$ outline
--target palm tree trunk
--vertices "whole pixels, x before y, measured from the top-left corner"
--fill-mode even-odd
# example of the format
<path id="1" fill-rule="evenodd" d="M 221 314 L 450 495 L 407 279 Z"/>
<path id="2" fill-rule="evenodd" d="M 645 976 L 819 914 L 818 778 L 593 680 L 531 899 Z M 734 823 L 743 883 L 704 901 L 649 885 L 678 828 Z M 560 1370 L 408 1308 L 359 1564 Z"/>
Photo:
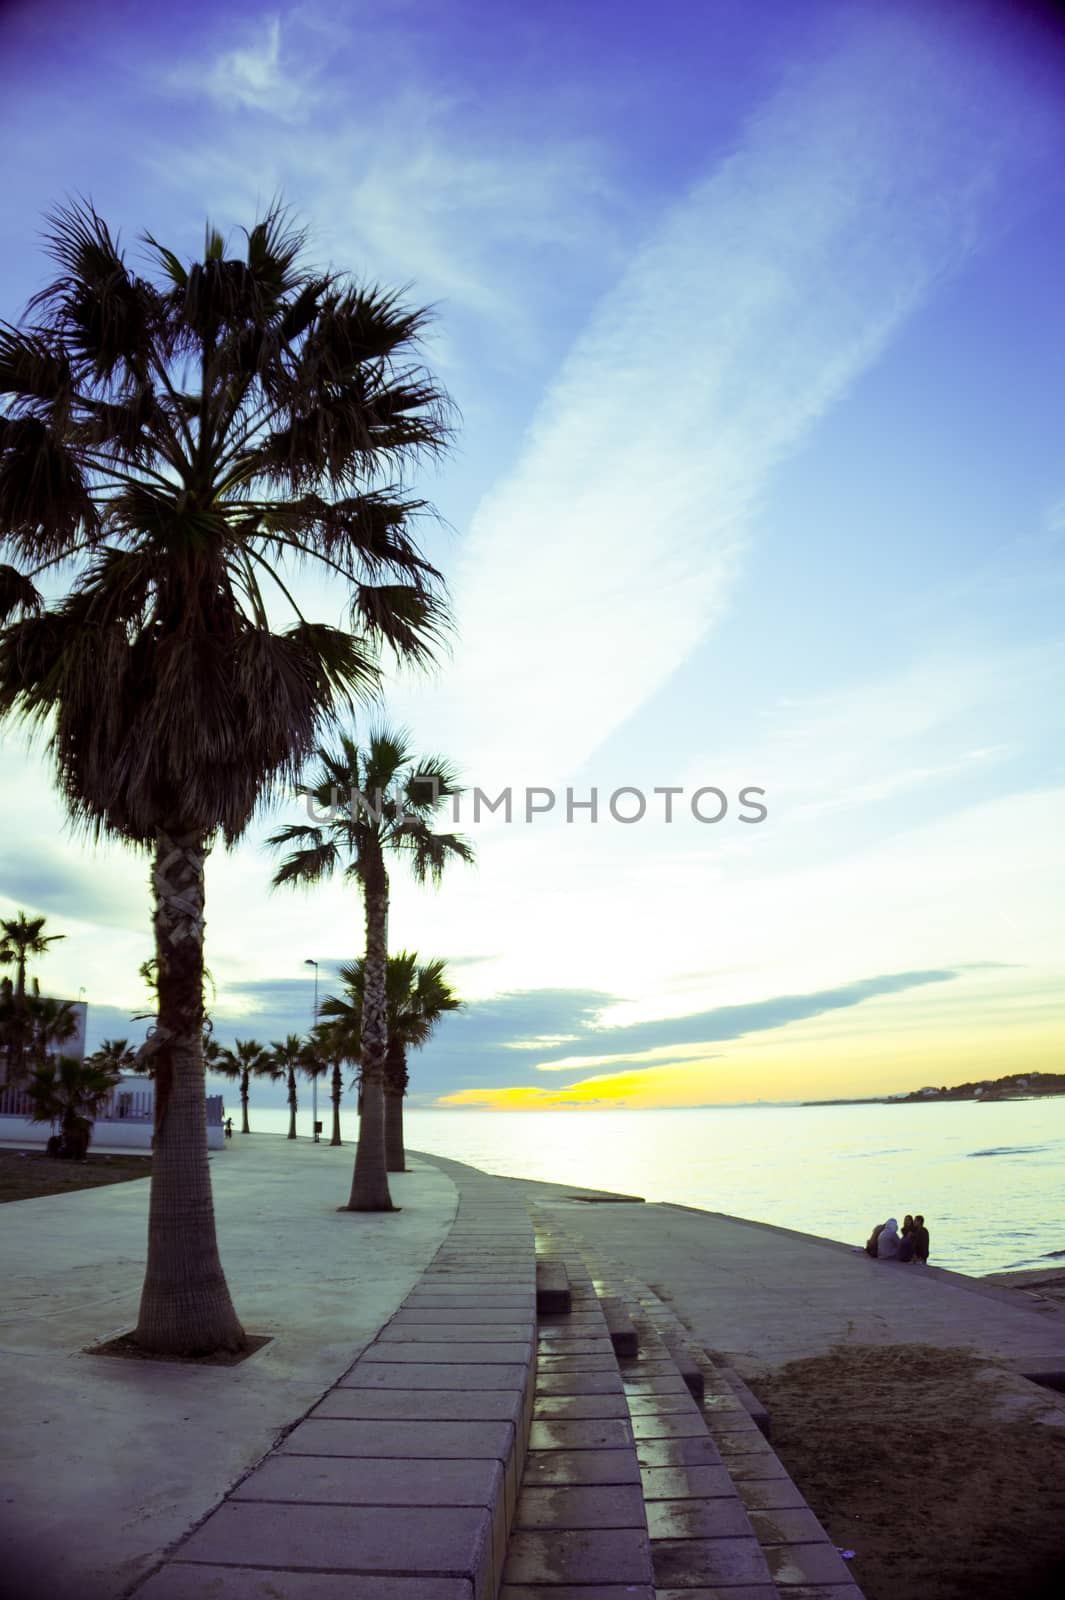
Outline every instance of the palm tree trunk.
<path id="1" fill-rule="evenodd" d="M 152 871 L 158 986 L 158 1017 L 154 1037 L 155 1116 L 148 1225 L 147 1264 L 135 1340 L 146 1349 L 176 1356 L 241 1350 L 247 1341 L 232 1303 L 218 1251 L 207 1150 L 205 1079 L 202 1051 L 203 1002 L 204 842 L 199 834 L 159 831 Z"/>
<path id="2" fill-rule="evenodd" d="M 249 1070 L 245 1068 L 242 1073 L 240 1087 L 242 1110 L 242 1134 L 250 1134 L 248 1115 L 248 1109 L 250 1074 Z"/>
<path id="3" fill-rule="evenodd" d="M 387 1040 L 386 974 L 387 966 L 388 882 L 382 861 L 369 863 L 364 879 L 366 942 L 361 1030 L 361 1060 L 363 1101 L 350 1198 L 346 1209 L 361 1211 L 395 1211 L 389 1190 L 385 1154 L 383 1089 Z"/>
<path id="4" fill-rule="evenodd" d="M 389 1036 L 386 1057 L 385 1096 L 385 1131 L 386 1165 L 388 1173 L 406 1171 L 403 1135 L 403 1084 L 405 1076 L 405 1049 L 401 1039 Z"/>
<path id="5" fill-rule="evenodd" d="M 288 1070 L 288 1101 L 290 1112 L 289 1130 L 287 1136 L 289 1140 L 295 1140 L 297 1136 L 296 1131 L 297 1095 L 294 1066 L 289 1065 Z"/>
<path id="6" fill-rule="evenodd" d="M 333 1119 L 331 1146 L 340 1146 L 342 1143 L 340 1127 L 340 1104 L 343 1088 L 341 1069 L 339 1063 L 335 1062 L 332 1070 L 331 1087 Z"/>

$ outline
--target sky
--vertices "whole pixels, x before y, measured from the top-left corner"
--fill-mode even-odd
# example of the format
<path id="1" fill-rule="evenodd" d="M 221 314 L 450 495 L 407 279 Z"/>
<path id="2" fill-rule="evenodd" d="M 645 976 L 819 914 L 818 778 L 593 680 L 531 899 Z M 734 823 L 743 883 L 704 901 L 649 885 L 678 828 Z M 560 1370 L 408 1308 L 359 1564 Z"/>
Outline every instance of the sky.
<path id="1" fill-rule="evenodd" d="M 152 9 L 105 0 L 88 10 L 45 3 L 0 6 L 0 315 L 13 320 L 49 272 L 40 241 L 43 213 L 70 194 L 89 195 L 135 256 L 144 230 L 191 256 L 209 219 L 234 239 L 280 193 L 309 229 L 311 256 L 436 308 L 424 357 L 454 398 L 461 422 L 453 455 L 417 482 L 441 513 L 423 539 L 448 576 L 458 631 L 435 673 L 393 675 L 357 731 L 386 716 L 458 764 L 467 785 L 456 822 L 478 851 L 435 892 L 393 877 L 392 944 L 444 959 L 465 1003 L 412 1064 L 411 1105 L 492 1108 L 658 1107 L 876 1094 L 1063 1065 L 1065 477 L 1060 387 L 1065 329 L 1065 36 L 1050 7 L 954 0 L 679 1 L 667 7 L 463 0 Z M 5 729 L 0 774 L 0 917 L 24 908 L 67 936 L 38 967 L 44 989 L 89 1000 L 89 1041 L 142 1034 L 140 964 L 151 952 L 146 859 L 71 836 L 42 752 Z M 273 893 L 265 835 L 302 811 L 282 795 L 233 852 L 208 863 L 207 951 L 216 1037 L 277 1039 L 313 1020 L 313 960 L 325 995 L 361 944 L 362 908 L 349 889 Z M 301 596 L 335 622 L 344 595 L 309 580 Z"/>

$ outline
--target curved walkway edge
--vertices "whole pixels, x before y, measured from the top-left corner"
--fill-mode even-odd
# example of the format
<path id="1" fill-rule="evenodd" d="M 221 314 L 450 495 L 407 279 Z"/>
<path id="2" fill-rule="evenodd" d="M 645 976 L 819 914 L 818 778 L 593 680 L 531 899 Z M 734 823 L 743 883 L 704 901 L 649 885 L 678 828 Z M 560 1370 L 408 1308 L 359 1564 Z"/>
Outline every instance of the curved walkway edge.
<path id="1" fill-rule="evenodd" d="M 172 1553 L 158 1572 L 134 1591 L 138 1600 L 259 1600 L 280 1595 L 292 1600 L 493 1600 L 498 1591 L 530 1427 L 536 1330 L 535 1248 L 527 1205 L 508 1181 L 432 1157 L 459 1188 L 459 1209 L 449 1234 L 418 1283 L 356 1362 L 281 1442 Z"/>

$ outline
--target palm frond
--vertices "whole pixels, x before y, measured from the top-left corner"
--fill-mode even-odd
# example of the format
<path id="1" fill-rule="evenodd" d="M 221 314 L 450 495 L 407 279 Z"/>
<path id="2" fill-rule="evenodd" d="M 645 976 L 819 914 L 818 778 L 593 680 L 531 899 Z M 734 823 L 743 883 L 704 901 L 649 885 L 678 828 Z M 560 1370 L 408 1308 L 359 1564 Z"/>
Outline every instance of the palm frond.
<path id="1" fill-rule="evenodd" d="M 317 847 L 312 847 L 292 852 L 284 859 L 274 875 L 272 882 L 274 887 L 299 884 L 308 887 L 330 877 L 338 864 L 339 853 L 335 844 L 327 840 Z"/>

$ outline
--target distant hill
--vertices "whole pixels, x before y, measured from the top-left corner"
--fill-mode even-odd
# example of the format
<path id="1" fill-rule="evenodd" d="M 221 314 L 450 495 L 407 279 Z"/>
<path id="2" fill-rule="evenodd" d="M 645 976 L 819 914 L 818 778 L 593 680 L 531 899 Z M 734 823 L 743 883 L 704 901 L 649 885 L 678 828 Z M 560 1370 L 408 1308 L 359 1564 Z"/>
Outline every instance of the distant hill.
<path id="1" fill-rule="evenodd" d="M 1030 1072 L 1009 1074 L 994 1080 L 976 1080 L 953 1086 L 927 1086 L 913 1091 L 886 1096 L 835 1099 L 801 1102 L 804 1106 L 851 1104 L 892 1104 L 966 1100 L 999 1101 L 1010 1099 L 1024 1099 L 1065 1094 L 1065 1073 Z"/>

